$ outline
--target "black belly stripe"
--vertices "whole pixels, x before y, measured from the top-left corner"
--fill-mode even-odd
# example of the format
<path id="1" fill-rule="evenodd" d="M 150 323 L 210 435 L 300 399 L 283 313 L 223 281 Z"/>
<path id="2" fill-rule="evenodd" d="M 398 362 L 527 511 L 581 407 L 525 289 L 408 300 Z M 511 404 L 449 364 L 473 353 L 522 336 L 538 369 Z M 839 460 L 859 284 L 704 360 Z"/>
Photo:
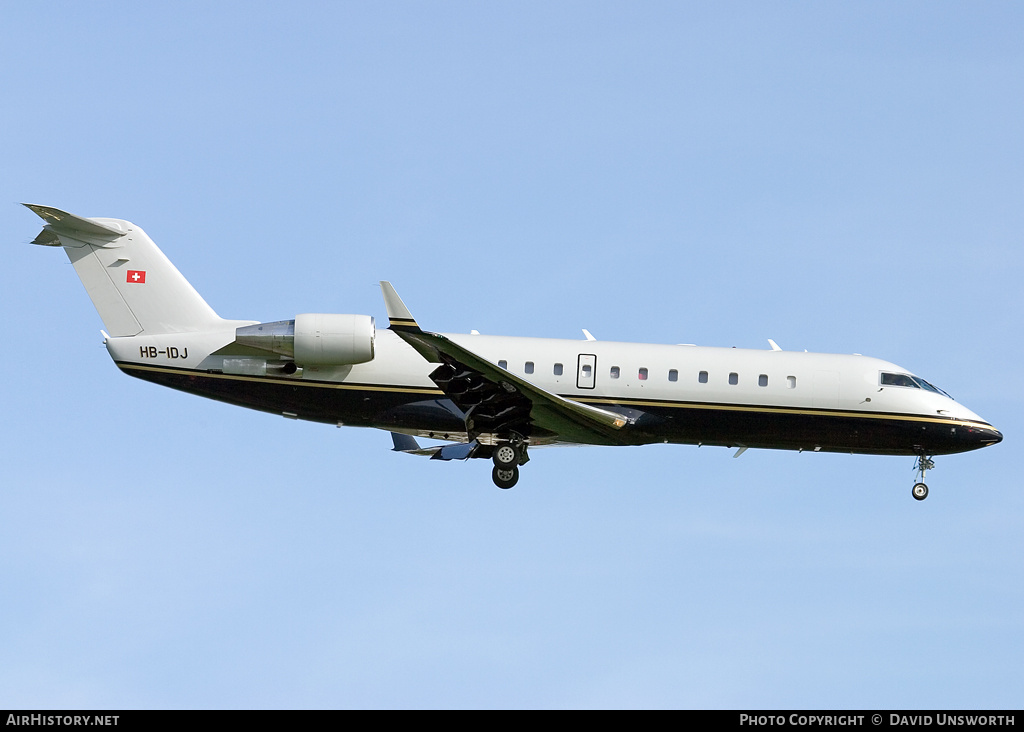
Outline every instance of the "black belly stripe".
<path id="1" fill-rule="evenodd" d="M 762 405 L 748 405 L 644 399 L 580 398 L 575 395 L 562 395 L 588 404 L 640 413 L 633 424 L 622 431 L 626 445 L 659 442 L 901 455 L 954 453 L 974 449 L 984 444 L 964 440 L 964 432 L 995 432 L 990 425 L 932 416 Z M 312 421 L 379 428 L 430 431 L 441 433 L 465 431 L 460 410 L 437 388 L 416 386 L 324 381 L 240 375 L 121 362 L 116 365 L 128 374 L 147 381 L 235 405 Z"/>

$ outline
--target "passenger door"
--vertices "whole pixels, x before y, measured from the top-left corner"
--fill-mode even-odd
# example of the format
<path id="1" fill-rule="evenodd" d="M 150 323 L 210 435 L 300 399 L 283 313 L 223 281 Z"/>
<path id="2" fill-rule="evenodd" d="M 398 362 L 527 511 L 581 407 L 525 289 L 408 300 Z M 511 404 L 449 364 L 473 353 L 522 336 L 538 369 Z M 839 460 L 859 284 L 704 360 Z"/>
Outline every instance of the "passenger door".
<path id="1" fill-rule="evenodd" d="M 577 387 L 581 389 L 591 389 L 595 388 L 596 372 L 596 355 L 592 354 L 580 354 L 578 358 Z"/>

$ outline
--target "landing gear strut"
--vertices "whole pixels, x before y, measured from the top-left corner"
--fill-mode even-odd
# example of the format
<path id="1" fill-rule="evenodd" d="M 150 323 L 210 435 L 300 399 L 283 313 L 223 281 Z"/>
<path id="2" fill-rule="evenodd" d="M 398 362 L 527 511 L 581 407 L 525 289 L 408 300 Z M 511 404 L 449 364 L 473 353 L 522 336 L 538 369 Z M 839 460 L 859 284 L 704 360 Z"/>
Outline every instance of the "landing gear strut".
<path id="1" fill-rule="evenodd" d="M 929 457 L 921 455 L 917 459 L 915 463 L 915 469 L 917 472 L 918 476 L 912 491 L 912 495 L 916 500 L 921 501 L 928 497 L 929 488 L 924 482 L 926 471 L 934 469 L 935 465 L 934 460 Z"/>

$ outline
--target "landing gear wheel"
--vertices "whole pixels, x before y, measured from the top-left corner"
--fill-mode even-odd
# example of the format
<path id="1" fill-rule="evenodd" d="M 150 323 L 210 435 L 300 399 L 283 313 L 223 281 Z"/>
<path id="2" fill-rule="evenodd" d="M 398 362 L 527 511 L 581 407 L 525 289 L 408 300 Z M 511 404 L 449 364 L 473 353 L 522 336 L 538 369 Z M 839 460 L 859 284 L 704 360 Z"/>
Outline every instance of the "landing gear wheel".
<path id="1" fill-rule="evenodd" d="M 912 494 L 915 499 L 919 501 L 922 501 L 927 498 L 929 490 L 926 484 L 922 483 L 916 483 L 912 490 Z"/>
<path id="2" fill-rule="evenodd" d="M 498 468 L 509 469 L 518 465 L 520 461 L 520 452 L 515 446 L 509 443 L 501 443 L 493 451 L 492 458 L 494 465 Z"/>
<path id="3" fill-rule="evenodd" d="M 509 468 L 504 468 L 495 466 L 492 471 L 492 479 L 496 486 L 502 489 L 509 489 L 516 485 L 519 478 L 519 470 L 517 466 L 513 466 Z"/>

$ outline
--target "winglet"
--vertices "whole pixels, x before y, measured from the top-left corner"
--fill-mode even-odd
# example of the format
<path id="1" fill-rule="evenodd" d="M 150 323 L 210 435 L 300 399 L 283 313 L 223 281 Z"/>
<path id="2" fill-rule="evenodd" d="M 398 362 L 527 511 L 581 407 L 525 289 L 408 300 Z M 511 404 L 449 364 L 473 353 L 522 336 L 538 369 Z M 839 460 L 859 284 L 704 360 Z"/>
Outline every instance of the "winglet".
<path id="1" fill-rule="evenodd" d="M 414 452 L 421 449 L 419 444 L 413 436 L 400 433 L 391 432 L 394 447 L 392 451 L 405 452 Z"/>
<path id="2" fill-rule="evenodd" d="M 395 330 L 406 330 L 419 331 L 420 329 L 410 312 L 389 281 L 380 281 L 380 283 L 391 328 Z"/>

